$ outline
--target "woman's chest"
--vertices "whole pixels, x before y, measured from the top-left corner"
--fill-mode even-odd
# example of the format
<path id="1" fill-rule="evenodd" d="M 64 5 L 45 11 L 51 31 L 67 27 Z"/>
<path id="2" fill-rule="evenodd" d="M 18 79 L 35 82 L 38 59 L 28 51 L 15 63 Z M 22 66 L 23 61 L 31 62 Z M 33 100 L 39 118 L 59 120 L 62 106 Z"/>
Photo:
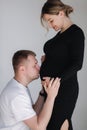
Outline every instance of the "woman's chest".
<path id="1" fill-rule="evenodd" d="M 60 57 L 62 57 L 60 58 L 65 57 L 69 55 L 69 43 L 70 41 L 64 39 L 60 39 L 56 38 L 58 39 L 53 39 L 46 43 L 44 47 L 44 51 L 46 55 L 48 55 L 52 57 L 53 56 Z"/>

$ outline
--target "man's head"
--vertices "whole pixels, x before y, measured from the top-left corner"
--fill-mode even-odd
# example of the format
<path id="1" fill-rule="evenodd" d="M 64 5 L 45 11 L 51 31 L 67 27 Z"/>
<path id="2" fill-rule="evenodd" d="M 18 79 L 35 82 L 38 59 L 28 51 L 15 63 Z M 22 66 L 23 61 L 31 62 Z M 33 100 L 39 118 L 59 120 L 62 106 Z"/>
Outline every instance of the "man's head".
<path id="1" fill-rule="evenodd" d="M 16 75 L 22 77 L 22 76 L 26 78 L 26 80 L 32 81 L 33 80 L 39 77 L 39 71 L 40 67 L 39 67 L 37 59 L 35 58 L 36 54 L 32 51 L 28 50 L 20 50 L 16 52 L 15 53 L 13 56 L 12 61 L 13 67 L 15 74 Z"/>

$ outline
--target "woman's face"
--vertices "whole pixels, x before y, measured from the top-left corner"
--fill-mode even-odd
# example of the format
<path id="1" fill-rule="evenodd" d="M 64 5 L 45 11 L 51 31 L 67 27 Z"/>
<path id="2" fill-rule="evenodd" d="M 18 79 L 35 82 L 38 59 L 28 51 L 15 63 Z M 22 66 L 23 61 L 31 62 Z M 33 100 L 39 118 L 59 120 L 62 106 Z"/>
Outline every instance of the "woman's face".
<path id="1" fill-rule="evenodd" d="M 63 28 L 64 20 L 64 12 L 62 11 L 60 11 L 58 15 L 44 14 L 43 20 L 44 19 L 47 23 L 49 28 L 53 28 L 56 32 L 57 31 Z"/>

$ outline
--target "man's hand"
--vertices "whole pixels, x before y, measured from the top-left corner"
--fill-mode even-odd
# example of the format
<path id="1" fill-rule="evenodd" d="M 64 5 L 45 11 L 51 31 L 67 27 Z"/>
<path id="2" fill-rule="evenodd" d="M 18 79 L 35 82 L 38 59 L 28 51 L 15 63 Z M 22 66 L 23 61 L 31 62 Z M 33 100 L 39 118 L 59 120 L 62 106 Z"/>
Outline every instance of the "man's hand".
<path id="1" fill-rule="evenodd" d="M 51 80 L 50 79 L 48 83 L 45 82 L 44 86 L 43 86 L 46 92 L 48 97 L 51 98 L 55 98 L 57 96 L 60 84 L 60 79 L 58 78 L 54 79 L 53 77 Z"/>

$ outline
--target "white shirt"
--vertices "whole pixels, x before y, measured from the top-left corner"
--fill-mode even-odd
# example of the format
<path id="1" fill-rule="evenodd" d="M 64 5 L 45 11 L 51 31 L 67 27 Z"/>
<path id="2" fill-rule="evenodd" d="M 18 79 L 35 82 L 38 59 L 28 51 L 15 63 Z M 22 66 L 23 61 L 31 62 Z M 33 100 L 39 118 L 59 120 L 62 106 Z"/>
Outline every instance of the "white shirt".
<path id="1" fill-rule="evenodd" d="M 28 119 L 36 115 L 36 112 L 33 110 L 32 105 L 32 101 L 31 96 L 29 90 L 30 89 L 28 89 L 24 86 L 18 82 L 14 79 L 13 79 L 10 81 L 9 82 L 5 88 L 2 92 L 0 96 L 0 130 L 6 130 L 4 129 L 9 130 L 29 130 L 29 127 L 25 124 L 24 124 L 23 120 Z"/>

